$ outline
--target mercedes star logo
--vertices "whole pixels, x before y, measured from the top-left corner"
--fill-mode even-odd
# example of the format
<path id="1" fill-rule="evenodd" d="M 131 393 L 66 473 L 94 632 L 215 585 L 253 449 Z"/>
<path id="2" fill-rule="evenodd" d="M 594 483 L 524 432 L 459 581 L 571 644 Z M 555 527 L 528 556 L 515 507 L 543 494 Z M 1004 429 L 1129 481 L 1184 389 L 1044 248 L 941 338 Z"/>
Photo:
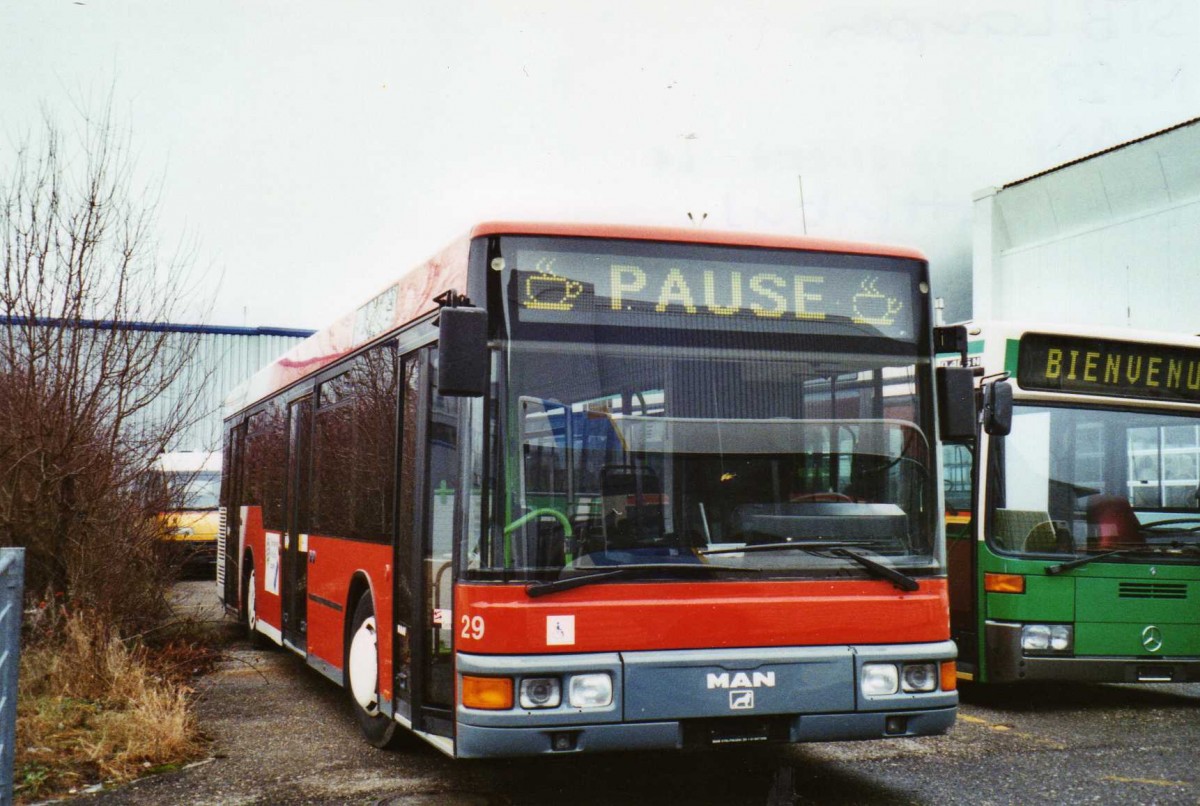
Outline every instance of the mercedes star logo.
<path id="1" fill-rule="evenodd" d="M 1161 630 L 1156 626 L 1151 625 L 1143 628 L 1141 642 L 1144 648 L 1150 652 L 1156 652 L 1163 647 L 1163 639 Z"/>

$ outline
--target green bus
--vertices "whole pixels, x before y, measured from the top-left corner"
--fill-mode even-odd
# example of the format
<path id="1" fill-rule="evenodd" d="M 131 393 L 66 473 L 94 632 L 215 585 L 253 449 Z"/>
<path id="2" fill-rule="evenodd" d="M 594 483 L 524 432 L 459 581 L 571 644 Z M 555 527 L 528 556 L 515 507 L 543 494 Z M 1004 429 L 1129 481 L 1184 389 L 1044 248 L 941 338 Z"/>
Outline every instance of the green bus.
<path id="1" fill-rule="evenodd" d="M 980 427 L 974 442 L 943 447 L 952 633 L 959 647 L 959 678 L 986 683 L 1048 680 L 1143 683 L 1200 681 L 1200 338 L 1125 330 L 995 323 L 971 324 L 963 354 L 938 355 L 939 365 L 971 365 L 981 387 L 1007 374 L 1012 400 L 1010 431 Z M 988 419 L 985 398 L 981 422 Z"/>

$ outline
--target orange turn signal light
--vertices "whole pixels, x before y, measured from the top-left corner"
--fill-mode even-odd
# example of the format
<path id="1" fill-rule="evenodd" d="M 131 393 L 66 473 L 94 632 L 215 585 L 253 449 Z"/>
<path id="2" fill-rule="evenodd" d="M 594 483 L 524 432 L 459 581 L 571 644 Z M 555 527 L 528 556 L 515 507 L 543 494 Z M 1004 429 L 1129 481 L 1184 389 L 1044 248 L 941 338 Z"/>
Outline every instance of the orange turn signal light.
<path id="1" fill-rule="evenodd" d="M 513 682 L 511 678 L 495 677 L 481 677 L 462 675 L 462 703 L 464 707 L 486 710 L 507 710 L 513 708 Z"/>
<path id="2" fill-rule="evenodd" d="M 1017 574 L 984 573 L 984 587 L 986 592 L 1005 593 L 1025 593 L 1025 576 Z"/>
<path id="3" fill-rule="evenodd" d="M 957 678 L 956 665 L 955 661 L 942 661 L 940 668 L 940 675 L 941 689 L 944 691 L 954 691 L 957 687 Z"/>

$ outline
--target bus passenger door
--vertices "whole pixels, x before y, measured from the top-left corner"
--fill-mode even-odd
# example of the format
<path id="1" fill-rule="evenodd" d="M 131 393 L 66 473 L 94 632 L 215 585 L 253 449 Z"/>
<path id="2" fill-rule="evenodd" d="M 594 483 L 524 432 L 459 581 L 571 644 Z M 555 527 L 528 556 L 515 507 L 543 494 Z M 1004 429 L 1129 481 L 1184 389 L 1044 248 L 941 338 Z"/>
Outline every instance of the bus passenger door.
<path id="1" fill-rule="evenodd" d="M 943 448 L 943 465 L 945 477 L 945 525 L 950 607 L 951 635 L 958 647 L 958 667 L 969 674 L 978 673 L 978 640 L 976 578 L 977 546 L 973 526 L 973 515 L 975 507 L 974 482 L 976 478 L 973 447 L 962 444 L 945 444 Z"/>
<path id="2" fill-rule="evenodd" d="M 415 622 L 417 594 L 419 590 L 419 565 L 414 546 L 420 543 L 413 538 L 419 533 L 416 500 L 421 459 L 418 449 L 420 407 L 421 356 L 419 352 L 401 357 L 399 404 L 398 476 L 396 518 L 395 588 L 393 594 L 393 616 L 396 627 L 393 643 L 394 704 L 398 713 L 412 722 L 414 728 L 419 728 L 419 716 L 413 710 L 414 691 L 420 687 L 412 662 L 420 642 L 420 626 Z"/>
<path id="3" fill-rule="evenodd" d="M 402 358 L 400 477 L 398 514 L 395 666 L 397 705 L 401 713 L 407 712 L 415 729 L 443 736 L 453 736 L 453 577 L 452 558 L 454 513 L 456 509 L 458 400 L 439 396 L 434 389 L 431 376 L 436 370 L 436 353 L 428 347 Z"/>
<path id="4" fill-rule="evenodd" d="M 240 423 L 228 430 L 225 435 L 220 510 L 222 521 L 220 537 L 223 553 L 219 558 L 220 566 L 217 570 L 218 583 L 221 588 L 221 597 L 226 607 L 239 607 L 239 594 L 241 557 L 243 548 L 240 544 L 240 506 L 242 495 L 241 481 L 244 459 L 245 425 Z"/>
<path id="5" fill-rule="evenodd" d="M 424 676 L 426 681 L 423 704 L 427 730 L 452 735 L 454 695 L 454 673 L 453 554 L 460 473 L 458 443 L 460 397 L 442 397 L 436 389 L 437 350 L 429 349 L 428 354 L 427 391 L 422 398 L 427 404 L 424 445 L 425 461 L 424 523 L 422 547 L 425 597 L 425 612 L 430 618 L 425 631 L 431 646 L 425 656 Z"/>
<path id="6" fill-rule="evenodd" d="M 308 395 L 290 403 L 288 412 L 289 436 L 287 479 L 288 490 L 282 571 L 283 602 L 282 633 L 284 640 L 303 653 L 306 648 L 307 618 L 307 582 L 311 444 L 313 405 L 313 396 Z"/>

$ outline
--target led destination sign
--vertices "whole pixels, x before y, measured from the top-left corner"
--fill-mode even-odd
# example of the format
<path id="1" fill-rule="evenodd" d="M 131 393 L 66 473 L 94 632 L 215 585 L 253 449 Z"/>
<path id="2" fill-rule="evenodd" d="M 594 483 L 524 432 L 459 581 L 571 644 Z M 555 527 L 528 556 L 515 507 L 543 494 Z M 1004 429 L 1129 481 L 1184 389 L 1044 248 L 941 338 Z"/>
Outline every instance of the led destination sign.
<path id="1" fill-rule="evenodd" d="M 1026 389 L 1146 399 L 1185 401 L 1200 404 L 1200 349 L 1102 339 L 1040 334 L 1026 334 L 1020 339 L 1017 374 L 1018 385 Z"/>
<path id="2" fill-rule="evenodd" d="M 842 323 L 848 335 L 879 335 L 908 340 L 914 339 L 914 311 L 913 276 L 897 269 L 804 265 L 809 255 L 797 255 L 794 263 L 747 263 L 711 260 L 521 250 L 511 282 L 520 321 L 645 327 L 810 330 L 813 323 Z M 863 259 L 865 266 L 882 266 L 884 259 Z"/>

